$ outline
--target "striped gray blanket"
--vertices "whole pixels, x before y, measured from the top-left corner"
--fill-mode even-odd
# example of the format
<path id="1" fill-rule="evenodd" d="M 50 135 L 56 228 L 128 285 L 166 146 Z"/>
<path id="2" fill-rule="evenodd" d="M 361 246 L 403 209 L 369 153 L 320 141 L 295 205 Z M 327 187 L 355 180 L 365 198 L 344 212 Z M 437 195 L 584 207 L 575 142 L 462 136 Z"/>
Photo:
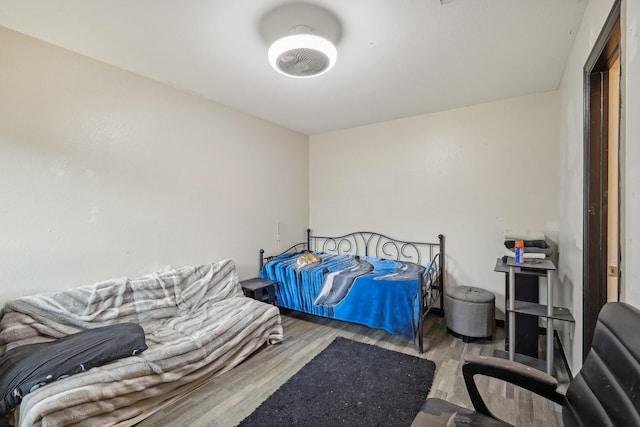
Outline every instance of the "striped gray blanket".
<path id="1" fill-rule="evenodd" d="M 131 426 L 180 398 L 210 379 L 234 367 L 265 343 L 279 341 L 284 337 L 278 308 L 246 297 L 242 293 L 234 263 L 229 259 L 215 263 L 183 268 L 133 279 L 124 278 L 100 282 L 89 286 L 19 298 L 6 304 L 0 323 L 0 355 L 15 346 L 48 341 L 91 328 L 124 322 L 136 322 L 144 328 L 148 349 L 141 354 L 117 360 L 46 385 L 26 395 L 19 407 L 10 415 L 17 426 Z"/>

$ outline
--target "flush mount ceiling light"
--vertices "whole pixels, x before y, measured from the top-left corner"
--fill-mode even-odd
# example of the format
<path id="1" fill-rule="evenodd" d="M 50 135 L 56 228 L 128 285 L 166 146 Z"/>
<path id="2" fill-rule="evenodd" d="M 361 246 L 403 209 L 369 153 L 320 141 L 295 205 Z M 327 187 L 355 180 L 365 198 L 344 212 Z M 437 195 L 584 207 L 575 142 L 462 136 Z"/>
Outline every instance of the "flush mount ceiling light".
<path id="1" fill-rule="evenodd" d="M 335 63 L 337 56 L 337 51 L 333 43 L 325 38 L 310 34 L 294 34 L 276 40 L 271 46 L 268 51 L 268 57 L 270 63 L 276 71 L 288 76 L 298 78 L 306 78 L 318 76 L 325 73 L 331 69 Z"/>
<path id="2" fill-rule="evenodd" d="M 335 15 L 323 8 L 307 3 L 287 3 L 267 12 L 260 23 L 260 29 L 264 39 L 269 46 L 267 55 L 270 64 L 275 70 L 284 75 L 296 78 L 307 78 L 319 76 L 330 70 L 335 64 L 337 57 L 336 43 L 339 39 L 341 34 L 341 27 Z"/>

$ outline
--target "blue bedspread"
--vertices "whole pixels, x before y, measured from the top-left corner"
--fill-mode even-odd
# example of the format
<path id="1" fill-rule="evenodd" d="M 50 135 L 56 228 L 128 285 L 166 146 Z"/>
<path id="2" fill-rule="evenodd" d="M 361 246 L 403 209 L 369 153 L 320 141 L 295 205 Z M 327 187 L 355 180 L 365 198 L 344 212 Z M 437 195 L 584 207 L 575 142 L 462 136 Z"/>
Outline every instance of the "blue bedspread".
<path id="1" fill-rule="evenodd" d="M 316 252 L 323 262 L 296 269 L 296 261 L 300 253 L 281 255 L 263 266 L 260 277 L 279 281 L 275 294 L 275 305 L 307 313 L 361 324 L 374 328 L 381 328 L 391 333 L 413 339 L 418 326 L 419 316 L 419 280 L 426 267 L 414 263 L 348 255 L 334 255 Z"/>

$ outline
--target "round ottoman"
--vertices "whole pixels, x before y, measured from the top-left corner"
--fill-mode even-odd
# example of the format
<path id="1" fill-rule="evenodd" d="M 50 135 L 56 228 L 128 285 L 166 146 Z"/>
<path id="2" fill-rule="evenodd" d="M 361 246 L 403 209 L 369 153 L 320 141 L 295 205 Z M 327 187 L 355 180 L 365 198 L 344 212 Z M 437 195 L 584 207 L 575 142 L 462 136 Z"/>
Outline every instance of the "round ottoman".
<path id="1" fill-rule="evenodd" d="M 445 288 L 444 308 L 445 322 L 448 330 L 454 334 L 461 336 L 464 342 L 469 342 L 470 338 L 487 338 L 491 339 L 494 331 L 495 323 L 495 296 L 492 292 L 479 288 L 468 286 L 450 286 Z"/>

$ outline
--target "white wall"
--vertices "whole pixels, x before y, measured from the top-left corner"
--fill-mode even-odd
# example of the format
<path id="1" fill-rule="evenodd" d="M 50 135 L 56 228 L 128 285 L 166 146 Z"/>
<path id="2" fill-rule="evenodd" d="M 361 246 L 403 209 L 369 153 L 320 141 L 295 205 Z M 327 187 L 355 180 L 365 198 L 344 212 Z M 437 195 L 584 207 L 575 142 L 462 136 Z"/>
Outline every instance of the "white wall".
<path id="1" fill-rule="evenodd" d="M 623 227 L 622 231 L 623 241 L 623 300 L 635 306 L 640 307 L 640 244 L 640 122 L 640 57 L 639 35 L 640 28 L 640 1 L 622 1 L 622 33 L 623 57 L 622 71 L 623 99 L 623 128 L 621 132 L 622 146 L 621 145 L 623 193 Z"/>
<path id="2" fill-rule="evenodd" d="M 559 265 L 559 274 L 564 304 L 570 306 L 577 320 L 572 343 L 565 332 L 565 350 L 573 372 L 582 366 L 582 316 L 583 198 L 583 67 L 613 5 L 613 0 L 592 0 L 588 5 L 574 43 L 560 87 L 561 118 L 560 173 L 560 214 L 559 243 L 561 247 Z M 640 250 L 640 195 L 637 190 L 640 186 L 640 147 L 638 143 L 640 132 L 640 123 L 636 118 L 640 116 L 640 66 L 638 57 L 638 21 L 640 10 L 639 2 L 623 1 L 621 21 L 622 31 L 622 88 L 621 145 L 620 149 L 622 194 L 621 227 L 622 265 L 621 300 L 640 308 L 640 266 L 637 261 Z"/>
<path id="3" fill-rule="evenodd" d="M 498 309 L 504 310 L 504 275 L 493 272 L 497 258 L 503 255 L 503 230 L 508 229 L 525 229 L 545 232 L 552 241 L 556 239 L 558 215 L 558 129 L 557 92 L 540 94 L 317 135 L 310 136 L 310 226 L 315 232 L 329 235 L 358 230 L 378 231 L 393 237 L 421 241 L 436 241 L 439 233 L 446 235 L 448 283 L 473 285 L 491 290 L 496 294 Z"/>
<path id="4" fill-rule="evenodd" d="M 21 295 L 82 285 L 119 276 L 133 276 L 153 272 L 167 265 L 178 267 L 231 258 L 236 261 L 242 279 L 257 274 L 258 248 L 276 249 L 276 221 L 280 221 L 281 246 L 303 239 L 308 219 L 308 138 L 219 105 L 0 27 L 0 280 L 0 304 Z"/>

